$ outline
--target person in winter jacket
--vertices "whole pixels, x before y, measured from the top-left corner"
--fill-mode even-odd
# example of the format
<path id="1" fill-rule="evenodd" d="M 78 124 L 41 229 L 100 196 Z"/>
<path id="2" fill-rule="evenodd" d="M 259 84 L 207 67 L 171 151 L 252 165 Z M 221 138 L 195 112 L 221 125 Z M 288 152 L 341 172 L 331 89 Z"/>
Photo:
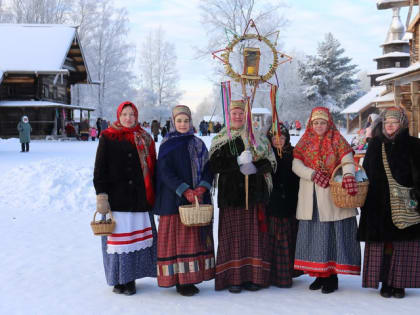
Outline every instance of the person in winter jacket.
<path id="1" fill-rule="evenodd" d="M 158 137 L 160 130 L 160 125 L 158 121 L 157 120 L 153 120 L 151 126 L 151 131 L 153 135 L 155 143 L 156 142 L 158 142 Z"/>
<path id="2" fill-rule="evenodd" d="M 107 129 L 102 131 L 99 141 L 96 156 L 93 181 L 97 196 L 97 211 L 105 216 L 111 209 L 116 223 L 115 231 L 109 236 L 102 236 L 102 251 L 106 280 L 109 285 L 114 286 L 113 293 L 131 295 L 136 293 L 135 280 L 145 277 L 156 277 L 156 230 L 152 210 L 155 202 L 154 183 L 154 177 L 156 157 L 155 144 L 149 134 L 141 128 L 138 119 L 138 112 L 136 106 L 130 102 L 125 102 L 120 104 L 117 110 L 117 120 Z"/>
<path id="3" fill-rule="evenodd" d="M 290 136 L 288 131 L 283 124 L 279 123 L 279 134 L 273 134 L 272 129 L 270 129 L 267 136 L 271 142 L 277 163 L 277 170 L 272 173 L 273 187 L 267 207 L 268 225 L 268 231 L 270 238 L 270 252 L 272 256 L 271 263 L 271 284 L 281 287 L 287 288 L 292 286 L 292 278 L 302 274 L 303 272 L 294 269 L 294 261 L 298 223 L 296 219 L 296 209 L 298 197 L 299 183 L 299 177 L 292 172 L 293 148 L 290 142 Z"/>
<path id="4" fill-rule="evenodd" d="M 158 234 L 158 256 L 157 260 L 158 276 L 158 285 L 162 287 L 171 287 L 175 285 L 178 293 L 184 296 L 196 295 L 199 291 L 195 284 L 214 278 L 215 270 L 214 247 L 212 229 L 212 224 L 201 227 L 195 227 L 185 226 L 181 221 L 178 209 L 180 205 L 195 204 L 195 197 L 200 203 L 211 204 L 210 190 L 213 180 L 213 176 L 208 163 L 208 151 L 203 141 L 194 135 L 190 109 L 184 105 L 178 105 L 173 108 L 172 113 L 174 130 L 170 131 L 163 140 L 160 146 L 157 164 L 157 197 L 155 207 L 155 214 L 160 215 Z"/>
<path id="5" fill-rule="evenodd" d="M 97 129 L 95 127 L 91 127 L 90 130 L 90 134 L 92 141 L 96 141 L 95 140 L 97 136 Z"/>
<path id="6" fill-rule="evenodd" d="M 343 166 L 343 175 L 342 186 L 350 196 L 357 194 L 357 184 L 355 178 L 355 169 L 352 148 L 339 132 L 334 124 L 329 110 L 324 107 L 317 107 L 313 109 L 304 134 L 294 148 L 293 172 L 300 177 L 297 211 L 296 216 L 299 221 L 299 227 L 297 239 L 294 268 L 302 271 L 317 279 L 310 285 L 309 289 L 314 290 L 322 289 L 322 293 L 331 293 L 338 289 L 338 279 L 337 274 L 359 275 L 361 258 L 360 245 L 356 239 L 357 227 L 356 215 L 358 211 L 354 208 L 338 208 L 332 201 L 329 185 L 329 181 L 335 168 L 341 163 L 352 162 L 350 164 Z"/>
<path id="7" fill-rule="evenodd" d="M 419 211 L 420 191 L 420 140 L 409 135 L 407 116 L 402 108 L 392 107 L 381 113 L 377 127 L 379 133 L 370 140 L 363 164 L 369 180 L 368 194 L 364 205 L 361 209 L 361 214 L 358 233 L 359 240 L 364 241 L 365 245 L 362 287 L 377 288 L 382 281 L 380 295 L 386 298 L 392 297 L 401 298 L 405 297 L 405 288 L 420 288 L 420 215 Z M 407 189 L 410 193 L 404 198 L 408 205 L 412 206 L 411 215 L 412 221 L 409 226 L 401 226 L 393 215 L 401 210 L 395 206 L 399 205 L 398 187 Z"/>
<path id="8" fill-rule="evenodd" d="M 19 137 L 21 145 L 21 151 L 19 152 L 29 152 L 29 149 L 30 137 L 32 129 L 30 123 L 29 125 L 29 120 L 27 116 L 22 116 L 21 121 L 17 124 L 17 129 L 19 133 Z"/>
<path id="9" fill-rule="evenodd" d="M 272 186 L 271 172 L 276 170 L 276 159 L 266 136 L 256 134 L 256 144 L 252 146 L 248 142 L 248 136 L 245 126 L 245 103 L 241 100 L 233 100 L 230 104 L 230 130 L 225 127 L 213 138 L 210 150 L 210 163 L 213 173 L 218 175 L 219 232 L 216 268 L 215 285 L 216 290 L 228 289 L 232 293 L 240 293 L 243 288 L 250 291 L 255 291 L 270 285 L 270 256 L 268 250 L 269 241 L 266 214 L 266 208 Z M 246 190 L 248 190 L 248 209 L 246 199 Z"/>

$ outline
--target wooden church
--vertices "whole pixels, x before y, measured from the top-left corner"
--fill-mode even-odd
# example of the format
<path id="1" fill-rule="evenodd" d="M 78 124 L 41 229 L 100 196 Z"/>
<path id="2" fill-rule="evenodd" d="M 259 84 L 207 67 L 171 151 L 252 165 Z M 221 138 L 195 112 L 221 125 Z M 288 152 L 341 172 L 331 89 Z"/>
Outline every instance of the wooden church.
<path id="1" fill-rule="evenodd" d="M 17 125 L 23 115 L 28 116 L 32 127 L 32 136 L 37 137 L 43 137 L 50 135 L 64 134 L 64 127 L 66 122 L 74 119 L 75 109 L 82 120 L 82 116 L 89 116 L 94 107 L 75 105 L 71 103 L 71 87 L 76 84 L 93 84 L 91 79 L 77 32 L 77 27 L 58 25 L 34 24 L 0 24 L 0 37 L 1 41 L 0 58 L 0 137 L 4 138 L 18 136 Z"/>

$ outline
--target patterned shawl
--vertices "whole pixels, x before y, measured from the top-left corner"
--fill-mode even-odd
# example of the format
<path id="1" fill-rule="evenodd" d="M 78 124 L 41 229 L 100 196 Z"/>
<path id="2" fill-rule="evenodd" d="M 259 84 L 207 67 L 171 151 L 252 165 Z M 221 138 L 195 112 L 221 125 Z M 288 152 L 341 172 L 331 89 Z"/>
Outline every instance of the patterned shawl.
<path id="1" fill-rule="evenodd" d="M 277 167 L 277 162 L 273 151 L 270 143 L 266 136 L 261 134 L 255 133 L 256 142 L 257 142 L 256 146 L 251 146 L 250 150 L 253 156 L 253 161 L 257 161 L 263 159 L 268 159 L 272 166 L 273 172 L 275 172 Z M 229 137 L 227 131 L 227 127 L 225 127 L 213 138 L 209 154 L 210 156 L 224 145 L 230 141 L 234 141 L 236 138 L 241 137 L 246 148 L 249 142 L 246 131 L 245 126 L 238 129 L 230 129 L 231 139 Z M 272 179 L 270 173 L 264 174 L 268 189 L 271 193 L 272 187 Z"/>
<path id="2" fill-rule="evenodd" d="M 130 102 L 122 102 L 117 109 L 117 120 L 108 128 L 101 133 L 105 137 L 119 141 L 127 141 L 135 145 L 138 153 L 145 185 L 147 202 L 153 207 L 155 200 L 154 184 L 153 182 L 155 169 L 156 159 L 155 143 L 149 134 L 142 128 L 138 122 L 138 111 L 135 105 Z M 129 106 L 133 109 L 136 119 L 134 127 L 129 128 L 122 126 L 119 118 L 123 109 L 125 106 Z"/>
<path id="3" fill-rule="evenodd" d="M 336 166 L 340 164 L 343 157 L 350 152 L 352 152 L 352 148 L 342 135 L 338 131 L 333 121 L 330 113 L 328 109 L 324 107 L 317 107 L 313 109 L 304 134 L 295 147 L 293 153 L 295 158 L 299 159 L 303 162 L 305 166 L 309 167 L 315 170 L 320 170 L 326 172 L 331 176 Z M 317 135 L 312 126 L 312 116 L 315 111 L 321 111 L 319 110 L 327 112 L 328 118 L 327 132 L 322 136 Z"/>

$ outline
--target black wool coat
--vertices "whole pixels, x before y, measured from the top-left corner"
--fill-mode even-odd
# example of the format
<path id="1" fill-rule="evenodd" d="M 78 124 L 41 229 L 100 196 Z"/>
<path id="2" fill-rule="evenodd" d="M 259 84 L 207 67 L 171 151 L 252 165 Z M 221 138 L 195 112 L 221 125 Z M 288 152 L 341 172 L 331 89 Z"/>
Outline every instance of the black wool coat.
<path id="1" fill-rule="evenodd" d="M 277 162 L 277 172 L 272 173 L 273 183 L 273 190 L 270 196 L 270 200 L 267 207 L 267 215 L 282 218 L 296 217 L 296 211 L 298 198 L 299 184 L 299 177 L 293 173 L 292 168 L 293 155 L 292 150 L 284 153 L 283 154 L 281 159 L 274 147 L 274 151 Z"/>
<path id="2" fill-rule="evenodd" d="M 218 181 L 218 204 L 219 208 L 236 207 L 245 208 L 246 204 L 245 197 L 245 177 L 241 172 L 237 160 L 237 156 L 232 154 L 229 143 L 226 143 L 213 153 L 210 159 L 210 167 L 213 174 L 219 174 Z M 253 163 L 257 169 L 257 174 L 249 175 L 249 209 L 258 204 L 267 204 L 269 200 L 269 194 L 267 185 L 264 176 L 265 173 L 270 173 L 272 170 L 271 164 L 268 159 L 262 159 Z M 235 145 L 239 155 L 243 152 L 245 147 L 241 137 L 236 137 L 231 145 Z"/>
<path id="3" fill-rule="evenodd" d="M 385 143 L 385 149 L 391 172 L 395 180 L 400 184 L 409 187 L 415 187 L 417 194 L 420 192 L 420 139 L 409 136 L 408 128 L 396 136 L 393 142 L 381 134 L 375 137 L 370 140 L 363 164 L 369 180 L 369 188 L 365 204 L 361 209 L 361 215 L 359 224 L 358 235 L 358 240 L 367 242 L 376 241 L 392 241 L 420 239 L 420 223 L 404 229 L 399 229 L 392 223 L 389 193 L 389 187 L 383 164 L 381 151 L 382 149 L 382 143 Z"/>
<path id="4" fill-rule="evenodd" d="M 93 180 L 96 194 L 107 193 L 110 206 L 112 211 L 131 212 L 144 212 L 152 210 L 152 206 L 147 203 L 144 180 L 137 149 L 135 145 L 125 140 L 120 141 L 101 136 L 98 145 L 95 163 Z"/>

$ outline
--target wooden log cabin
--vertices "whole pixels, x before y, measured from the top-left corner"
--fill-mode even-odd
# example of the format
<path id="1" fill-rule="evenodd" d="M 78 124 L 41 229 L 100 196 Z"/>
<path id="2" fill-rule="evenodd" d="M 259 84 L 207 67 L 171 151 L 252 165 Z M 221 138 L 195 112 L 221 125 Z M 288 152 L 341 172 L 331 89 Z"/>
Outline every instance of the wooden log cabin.
<path id="1" fill-rule="evenodd" d="M 419 56 L 420 50 L 420 14 L 418 12 L 407 28 L 407 32 L 411 32 L 412 34 L 410 41 L 410 66 L 397 72 L 376 78 L 380 83 L 385 85 L 394 92 L 394 105 L 401 106 L 406 110 L 409 120 L 409 129 L 412 136 L 420 137 L 420 60 Z M 387 7 L 381 7 L 379 2 L 385 2 L 383 1 L 378 1 L 378 8 L 390 8 L 394 7 L 411 6 L 409 13 L 414 5 L 418 11 L 418 1 L 387 1 Z"/>
<path id="2" fill-rule="evenodd" d="M 23 115 L 28 115 L 33 130 L 32 136 L 42 138 L 48 135 L 64 134 L 64 127 L 67 121 L 75 119 L 74 115 L 76 109 L 80 120 L 87 114 L 89 119 L 93 107 L 72 104 L 71 87 L 76 84 L 92 84 L 88 69 L 78 35 L 76 27 L 60 25 L 28 24 L 0 24 L 0 37 L 1 41 L 0 58 L 0 137 L 5 138 L 18 136 L 17 125 Z"/>

